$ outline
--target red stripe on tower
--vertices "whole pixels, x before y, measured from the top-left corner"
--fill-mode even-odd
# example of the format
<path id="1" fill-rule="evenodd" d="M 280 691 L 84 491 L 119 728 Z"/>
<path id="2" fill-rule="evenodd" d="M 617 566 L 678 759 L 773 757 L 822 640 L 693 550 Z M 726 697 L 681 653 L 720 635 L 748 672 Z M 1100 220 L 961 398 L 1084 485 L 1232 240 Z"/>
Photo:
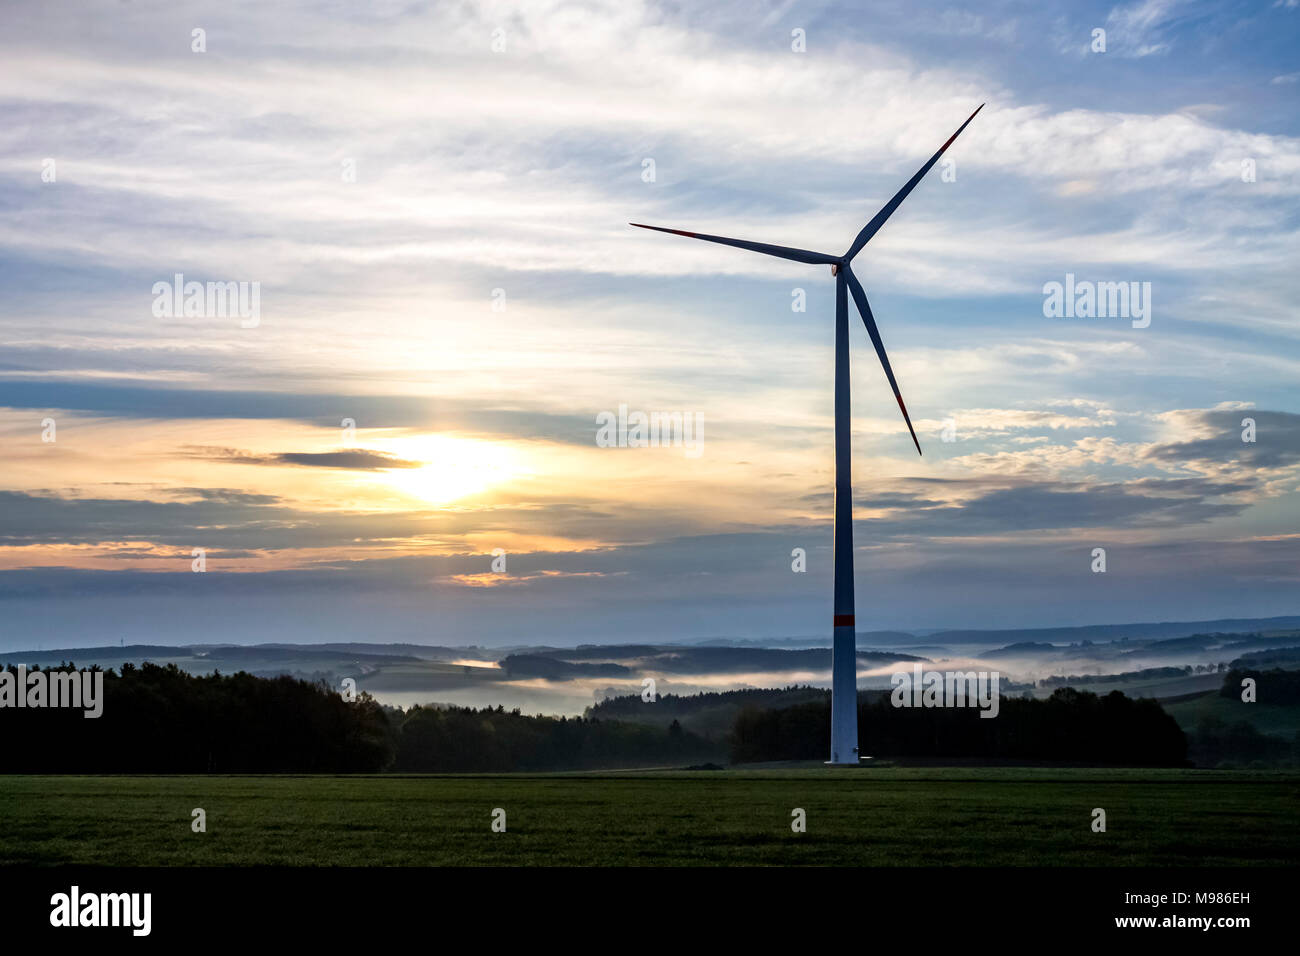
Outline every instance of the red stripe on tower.
<path id="1" fill-rule="evenodd" d="M 833 626 L 837 627 L 844 626 L 855 626 L 855 619 L 854 615 L 851 614 L 847 615 L 833 615 Z"/>

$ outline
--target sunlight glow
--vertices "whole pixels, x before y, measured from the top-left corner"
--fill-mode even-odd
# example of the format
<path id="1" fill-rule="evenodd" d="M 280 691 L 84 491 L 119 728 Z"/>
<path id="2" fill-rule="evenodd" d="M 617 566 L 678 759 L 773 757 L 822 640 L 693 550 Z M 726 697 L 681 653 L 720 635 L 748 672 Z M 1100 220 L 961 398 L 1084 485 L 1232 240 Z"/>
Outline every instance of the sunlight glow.
<path id="1" fill-rule="evenodd" d="M 513 449 L 503 444 L 438 434 L 398 438 L 378 443 L 388 452 L 404 460 L 422 462 L 421 467 L 393 469 L 384 472 L 383 480 L 395 490 L 434 504 L 444 504 L 484 492 L 493 487 L 520 476 L 524 471 L 520 458 Z"/>

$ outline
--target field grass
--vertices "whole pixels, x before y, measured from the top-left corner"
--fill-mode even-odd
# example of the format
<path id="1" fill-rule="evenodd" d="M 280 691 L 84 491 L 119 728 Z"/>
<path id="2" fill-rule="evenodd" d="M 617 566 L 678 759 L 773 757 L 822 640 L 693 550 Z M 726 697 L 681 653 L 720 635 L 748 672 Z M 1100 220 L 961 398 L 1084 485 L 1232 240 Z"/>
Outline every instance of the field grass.
<path id="1" fill-rule="evenodd" d="M 0 864 L 166 865 L 171 866 L 252 864 L 344 866 L 479 865 L 1028 865 L 1099 866 L 1294 865 L 1300 857 L 1300 776 L 1292 773 L 1161 770 L 876 768 L 841 770 L 809 769 L 526 775 L 212 776 L 108 777 L 0 776 Z M 1093 833 L 1090 826 L 1094 806 L 1107 810 L 1107 833 Z M 207 812 L 207 833 L 191 833 L 191 809 Z M 807 811 L 807 833 L 791 832 L 791 809 Z M 491 832 L 492 809 L 506 809 L 507 833 Z"/>

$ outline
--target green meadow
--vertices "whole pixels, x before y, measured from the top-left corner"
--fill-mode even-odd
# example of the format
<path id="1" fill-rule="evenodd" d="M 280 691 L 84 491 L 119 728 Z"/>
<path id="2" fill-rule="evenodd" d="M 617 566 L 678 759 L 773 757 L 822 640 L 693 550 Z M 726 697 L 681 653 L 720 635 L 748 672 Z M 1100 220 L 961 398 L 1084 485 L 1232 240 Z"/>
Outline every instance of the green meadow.
<path id="1" fill-rule="evenodd" d="M 525 775 L 207 776 L 0 776 L 0 864 L 57 864 L 199 866 L 250 864 L 326 866 L 529 865 L 626 865 L 1099 866 L 1294 865 L 1300 856 L 1300 775 L 1290 772 L 1020 768 L 902 768 L 839 769 L 811 768 Z M 191 811 L 205 809 L 207 832 L 191 832 Z M 1106 810 L 1107 832 L 1092 832 L 1092 810 Z M 806 811 L 806 833 L 791 831 L 793 809 Z M 495 808 L 505 810 L 506 832 L 491 830 Z"/>

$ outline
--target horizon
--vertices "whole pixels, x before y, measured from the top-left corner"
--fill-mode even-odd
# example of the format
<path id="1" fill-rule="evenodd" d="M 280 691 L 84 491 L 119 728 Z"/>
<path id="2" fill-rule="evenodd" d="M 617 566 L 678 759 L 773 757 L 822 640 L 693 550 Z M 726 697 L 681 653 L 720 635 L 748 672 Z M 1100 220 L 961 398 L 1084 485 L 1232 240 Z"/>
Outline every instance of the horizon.
<path id="1" fill-rule="evenodd" d="M 621 642 L 617 640 L 531 643 L 524 642 L 480 643 L 344 640 L 234 642 L 180 642 L 150 641 L 90 643 L 73 646 L 26 646 L 0 647 L 0 654 L 47 653 L 65 650 L 90 650 L 149 646 L 175 648 L 228 647 L 237 648 L 280 647 L 325 647 L 336 645 L 402 646 L 455 649 L 469 648 L 498 651 L 526 648 L 576 649 L 586 647 L 613 647 L 644 643 L 660 647 L 753 644 L 760 648 L 783 644 L 823 642 L 830 647 L 830 636 L 812 634 L 796 635 L 791 634 L 766 638 L 743 638 L 723 636 Z M 1105 628 L 1194 628 L 1213 625 L 1230 625 L 1241 626 L 1275 624 L 1300 625 L 1300 614 L 1271 616 L 1264 618 L 1222 618 L 1193 621 L 1131 621 L 1063 626 L 1035 626 L 994 629 L 972 628 L 917 628 L 902 630 L 857 631 L 857 646 L 889 648 L 900 646 L 884 640 L 887 634 L 908 637 L 921 641 L 953 635 L 1012 635 L 1022 632 L 1063 631 L 1092 631 Z M 1127 636 L 1092 641 L 1106 643 L 1128 640 Z M 1248 632 L 1229 631 L 1224 633 L 1230 636 Z"/>

